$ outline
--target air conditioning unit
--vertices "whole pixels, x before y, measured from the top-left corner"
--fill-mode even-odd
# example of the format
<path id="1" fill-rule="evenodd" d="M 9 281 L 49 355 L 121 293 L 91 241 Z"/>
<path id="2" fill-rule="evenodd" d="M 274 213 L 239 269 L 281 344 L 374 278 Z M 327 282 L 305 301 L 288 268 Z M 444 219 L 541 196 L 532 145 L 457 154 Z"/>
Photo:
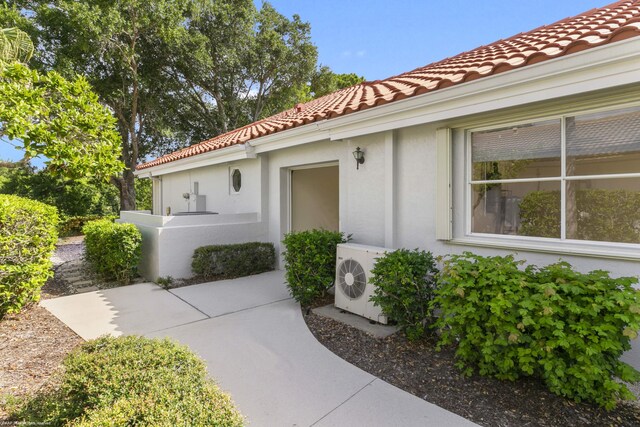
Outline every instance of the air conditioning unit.
<path id="1" fill-rule="evenodd" d="M 337 257 L 335 289 L 335 306 L 339 308 L 386 325 L 388 319 L 382 313 L 380 307 L 376 306 L 369 300 L 374 292 L 374 287 L 369 281 L 370 275 L 377 258 L 382 257 L 388 250 L 384 248 L 354 244 L 338 244 L 337 249 Z"/>

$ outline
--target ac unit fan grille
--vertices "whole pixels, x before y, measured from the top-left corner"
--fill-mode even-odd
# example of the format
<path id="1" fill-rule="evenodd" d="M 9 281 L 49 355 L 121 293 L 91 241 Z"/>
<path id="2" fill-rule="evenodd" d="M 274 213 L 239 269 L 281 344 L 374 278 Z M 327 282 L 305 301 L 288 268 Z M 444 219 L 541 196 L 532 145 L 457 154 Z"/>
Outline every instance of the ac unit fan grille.
<path id="1" fill-rule="evenodd" d="M 341 263 L 338 269 L 338 280 L 340 288 L 345 295 L 351 299 L 356 299 L 360 297 L 364 294 L 366 287 L 366 274 L 360 263 L 352 259 L 347 259 Z"/>

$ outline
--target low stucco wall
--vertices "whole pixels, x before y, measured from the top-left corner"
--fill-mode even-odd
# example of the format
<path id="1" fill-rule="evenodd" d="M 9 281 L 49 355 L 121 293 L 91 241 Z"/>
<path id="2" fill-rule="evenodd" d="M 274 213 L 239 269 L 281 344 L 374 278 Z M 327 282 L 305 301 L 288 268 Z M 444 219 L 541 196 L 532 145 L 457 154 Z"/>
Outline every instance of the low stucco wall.
<path id="1" fill-rule="evenodd" d="M 267 232 L 265 224 L 257 221 L 257 213 L 171 217 L 157 216 L 142 212 L 121 212 L 121 217 L 116 221 L 131 223 L 137 226 L 142 235 L 142 257 L 139 267 L 140 273 L 148 280 L 154 281 L 158 278 L 170 276 L 176 279 L 192 277 L 191 264 L 193 253 L 196 248 L 207 245 L 220 244 L 242 243 L 252 241 L 267 241 Z"/>

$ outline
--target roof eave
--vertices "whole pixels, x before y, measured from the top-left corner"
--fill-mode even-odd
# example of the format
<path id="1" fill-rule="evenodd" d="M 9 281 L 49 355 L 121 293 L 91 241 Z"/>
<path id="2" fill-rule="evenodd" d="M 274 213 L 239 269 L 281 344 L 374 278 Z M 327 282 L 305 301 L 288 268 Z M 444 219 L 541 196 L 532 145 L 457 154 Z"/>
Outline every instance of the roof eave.
<path id="1" fill-rule="evenodd" d="M 183 171 L 211 165 L 231 162 L 256 157 L 254 149 L 248 144 L 238 144 L 201 154 L 146 168 L 133 171 L 136 177 L 145 178 Z"/>

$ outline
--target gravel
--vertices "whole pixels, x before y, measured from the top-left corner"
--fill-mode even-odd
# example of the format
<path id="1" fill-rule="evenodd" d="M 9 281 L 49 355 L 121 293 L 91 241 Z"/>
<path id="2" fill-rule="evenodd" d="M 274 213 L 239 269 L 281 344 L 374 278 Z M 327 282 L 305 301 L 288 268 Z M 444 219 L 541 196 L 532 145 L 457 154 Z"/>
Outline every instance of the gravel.
<path id="1" fill-rule="evenodd" d="M 75 236 L 62 239 L 59 240 L 55 253 L 51 259 L 54 265 L 54 268 L 59 266 L 67 262 L 83 259 L 84 255 L 84 245 L 83 236 Z"/>

